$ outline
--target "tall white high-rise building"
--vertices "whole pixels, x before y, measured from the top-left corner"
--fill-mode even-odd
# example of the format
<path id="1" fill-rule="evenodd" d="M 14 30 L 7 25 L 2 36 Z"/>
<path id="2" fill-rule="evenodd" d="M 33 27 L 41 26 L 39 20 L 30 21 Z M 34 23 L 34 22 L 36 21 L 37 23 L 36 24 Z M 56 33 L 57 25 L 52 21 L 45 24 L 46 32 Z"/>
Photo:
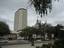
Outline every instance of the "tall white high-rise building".
<path id="1" fill-rule="evenodd" d="M 26 27 L 27 25 L 27 10 L 23 8 L 18 9 L 15 13 L 14 22 L 14 31 L 17 31 L 22 29 Z"/>

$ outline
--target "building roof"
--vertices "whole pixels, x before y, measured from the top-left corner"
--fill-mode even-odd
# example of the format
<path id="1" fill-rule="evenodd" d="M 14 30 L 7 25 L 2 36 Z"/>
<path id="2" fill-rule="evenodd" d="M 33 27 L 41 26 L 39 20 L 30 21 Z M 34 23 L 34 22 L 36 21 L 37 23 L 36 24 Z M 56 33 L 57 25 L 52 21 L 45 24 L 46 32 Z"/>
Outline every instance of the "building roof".
<path id="1" fill-rule="evenodd" d="M 21 8 L 17 9 L 20 10 L 25 10 L 27 9 Z"/>

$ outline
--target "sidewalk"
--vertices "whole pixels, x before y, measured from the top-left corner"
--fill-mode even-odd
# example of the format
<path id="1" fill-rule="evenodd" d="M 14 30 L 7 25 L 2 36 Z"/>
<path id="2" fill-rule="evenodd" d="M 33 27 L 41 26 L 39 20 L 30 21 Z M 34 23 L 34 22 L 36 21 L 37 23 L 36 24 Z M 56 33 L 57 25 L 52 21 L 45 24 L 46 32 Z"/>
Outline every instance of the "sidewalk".
<path id="1" fill-rule="evenodd" d="M 32 43 L 26 40 L 10 40 L 12 41 L 8 41 L 8 43 L 0 43 L 0 46 L 9 45 L 14 45 L 19 44 L 17 45 L 22 44 L 30 44 Z M 44 44 L 53 43 L 55 41 L 50 40 L 52 41 L 34 41 L 34 43 L 43 43 Z"/>

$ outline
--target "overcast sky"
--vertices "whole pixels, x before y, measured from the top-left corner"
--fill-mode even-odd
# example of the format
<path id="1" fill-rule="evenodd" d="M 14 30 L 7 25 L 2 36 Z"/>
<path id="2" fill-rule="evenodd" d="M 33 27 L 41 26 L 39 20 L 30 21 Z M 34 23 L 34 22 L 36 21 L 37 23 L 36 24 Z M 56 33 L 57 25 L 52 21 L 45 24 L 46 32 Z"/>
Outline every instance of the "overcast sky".
<path id="1" fill-rule="evenodd" d="M 12 31 L 14 28 L 14 18 L 16 10 L 18 10 L 20 8 L 26 8 L 28 13 L 27 17 L 28 15 L 28 25 L 30 25 L 30 26 L 35 24 L 37 18 L 35 18 L 39 15 L 36 15 L 36 13 L 34 9 L 34 8 L 29 5 L 31 3 L 27 2 L 30 0 L 0 0 L 0 21 L 2 21 L 6 22 L 9 26 Z M 59 24 L 63 24 L 64 26 L 64 0 L 60 0 L 59 2 L 52 2 L 54 3 L 53 6 L 52 12 L 48 14 L 46 18 L 48 23 L 53 24 L 51 25 Z M 42 20 L 44 21 L 45 20 L 43 16 Z"/>

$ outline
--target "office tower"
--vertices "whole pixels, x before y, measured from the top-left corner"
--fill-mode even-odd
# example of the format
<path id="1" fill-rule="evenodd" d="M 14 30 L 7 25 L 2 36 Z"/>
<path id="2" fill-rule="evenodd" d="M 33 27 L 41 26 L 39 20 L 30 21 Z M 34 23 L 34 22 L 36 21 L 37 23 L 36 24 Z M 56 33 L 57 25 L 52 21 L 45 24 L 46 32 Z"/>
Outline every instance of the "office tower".
<path id="1" fill-rule="evenodd" d="M 14 22 L 14 31 L 17 31 L 22 29 L 26 27 L 27 25 L 27 10 L 23 8 L 18 9 L 15 13 Z"/>

